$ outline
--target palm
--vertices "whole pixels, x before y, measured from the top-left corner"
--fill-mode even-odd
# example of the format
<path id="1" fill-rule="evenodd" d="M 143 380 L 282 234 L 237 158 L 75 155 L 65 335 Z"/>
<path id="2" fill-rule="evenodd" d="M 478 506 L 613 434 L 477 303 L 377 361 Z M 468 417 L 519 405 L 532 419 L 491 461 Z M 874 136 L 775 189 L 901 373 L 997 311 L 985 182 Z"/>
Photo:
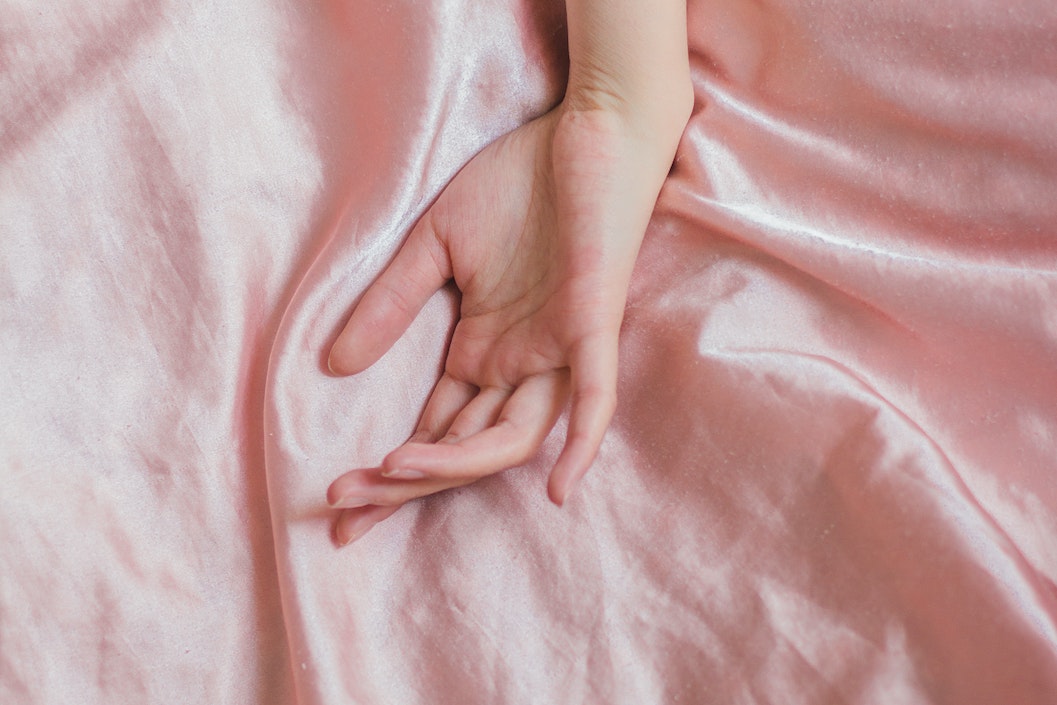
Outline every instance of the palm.
<path id="1" fill-rule="evenodd" d="M 437 237 L 448 249 L 452 277 L 462 293 L 461 314 L 449 351 L 447 373 L 481 387 L 514 387 L 531 376 L 570 366 L 572 349 L 581 340 L 619 323 L 624 294 L 618 281 L 607 280 L 588 238 L 581 238 L 558 217 L 558 191 L 570 191 L 570 181 L 579 180 L 578 190 L 601 197 L 602 185 L 591 182 L 591 175 L 575 164 L 589 159 L 579 152 L 557 154 L 553 146 L 556 116 L 552 113 L 511 133 L 482 152 L 455 179 L 431 211 L 431 221 Z M 573 202 L 567 206 L 582 211 L 595 206 Z"/>
<path id="2" fill-rule="evenodd" d="M 549 432 L 571 393 L 573 400 L 566 445 L 551 475 L 549 494 L 559 504 L 593 459 L 612 414 L 615 397 L 616 345 L 630 273 L 658 186 L 656 173 L 626 174 L 636 161 L 634 143 L 621 139 L 604 116 L 564 113 L 557 109 L 492 143 L 461 171 L 415 228 L 386 272 L 367 290 L 331 352 L 331 368 L 350 375 L 370 366 L 401 335 L 429 296 L 452 278 L 462 294 L 460 317 L 451 341 L 444 369 L 412 438 L 385 458 L 381 467 L 349 472 L 331 486 L 331 502 L 348 508 L 339 522 L 338 535 L 351 539 L 407 500 L 469 482 L 530 459 Z"/>

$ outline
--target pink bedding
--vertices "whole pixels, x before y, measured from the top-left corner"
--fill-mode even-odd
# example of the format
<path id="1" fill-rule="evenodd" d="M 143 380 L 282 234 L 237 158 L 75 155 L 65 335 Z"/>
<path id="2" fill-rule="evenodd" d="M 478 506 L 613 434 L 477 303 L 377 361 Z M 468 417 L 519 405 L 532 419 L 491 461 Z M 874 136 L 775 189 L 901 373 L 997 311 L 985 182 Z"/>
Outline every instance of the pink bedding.
<path id="1" fill-rule="evenodd" d="M 527 0 L 0 1 L 0 703 L 301 703 L 720 703 L 1057 703 L 1057 5 L 1048 1 L 690 0 L 690 39 L 697 105 L 641 252 L 622 335 L 620 405 L 595 466 L 563 510 L 547 503 L 544 477 L 561 443 L 561 424 L 531 465 L 409 505 L 348 548 L 335 547 L 324 490 L 343 470 L 373 464 L 408 435 L 437 374 L 455 310 L 453 293 L 435 297 L 406 337 L 368 373 L 338 380 L 325 372 L 326 351 L 355 300 L 446 182 L 483 145 L 555 103 L 565 82 L 562 4 Z"/>

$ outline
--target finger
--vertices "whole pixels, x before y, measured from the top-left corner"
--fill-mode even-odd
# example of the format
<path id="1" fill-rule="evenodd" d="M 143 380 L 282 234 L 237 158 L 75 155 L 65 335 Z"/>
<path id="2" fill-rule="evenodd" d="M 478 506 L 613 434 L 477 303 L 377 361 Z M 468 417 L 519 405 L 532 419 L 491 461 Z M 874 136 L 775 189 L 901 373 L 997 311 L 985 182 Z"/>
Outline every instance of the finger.
<path id="1" fill-rule="evenodd" d="M 433 442 L 449 444 L 482 431 L 495 423 L 505 404 L 511 395 L 511 391 L 495 387 L 489 387 L 484 389 L 465 405 L 451 423 L 445 434 L 428 434 L 424 432 L 418 432 L 412 436 L 408 443 L 424 443 Z M 420 469 L 383 465 L 381 475 L 387 478 L 409 480 L 424 479 L 428 474 Z"/>
<path id="2" fill-rule="evenodd" d="M 328 490 L 327 499 L 330 506 L 340 509 L 360 509 L 372 506 L 399 506 L 409 501 L 465 484 L 466 481 L 455 480 L 444 478 L 430 478 L 413 480 L 393 479 L 382 476 L 377 468 L 367 468 L 354 470 L 344 474 L 332 483 Z"/>
<path id="3" fill-rule="evenodd" d="M 389 517 L 399 509 L 400 505 L 393 506 L 372 506 L 356 509 L 347 509 L 342 511 L 335 525 L 335 539 L 339 545 L 344 546 L 361 537 L 378 523 Z"/>
<path id="4" fill-rule="evenodd" d="M 493 425 L 498 418 L 507 402 L 511 398 L 513 390 L 496 387 L 485 387 L 480 392 L 455 418 L 441 442 L 452 443 L 475 434 Z"/>
<path id="5" fill-rule="evenodd" d="M 552 501 L 561 507 L 575 485 L 586 472 L 595 458 L 616 407 L 616 382 L 618 358 L 616 335 L 596 337 L 586 340 L 577 348 L 571 362 L 572 393 L 568 432 L 564 447 L 549 478 L 548 493 Z"/>
<path id="6" fill-rule="evenodd" d="M 432 211 L 428 211 L 417 223 L 391 263 L 363 295 L 331 350 L 328 361 L 331 372 L 340 375 L 356 374 L 370 366 L 390 348 L 408 327 L 431 296 L 451 278 L 451 267 L 446 249 L 436 235 L 432 225 Z"/>
<path id="7" fill-rule="evenodd" d="M 514 392 L 503 408 L 494 425 L 457 442 L 432 444 L 408 443 L 389 454 L 383 461 L 383 470 L 412 469 L 421 472 L 430 478 L 471 481 L 526 462 L 535 454 L 559 416 L 567 394 L 567 375 L 563 370 L 529 377 Z"/>
<path id="8" fill-rule="evenodd" d="M 454 420 L 475 397 L 479 391 L 476 386 L 456 380 L 446 372 L 436 384 L 427 403 L 415 433 L 411 438 L 417 441 L 428 442 L 436 441 L 447 433 Z"/>

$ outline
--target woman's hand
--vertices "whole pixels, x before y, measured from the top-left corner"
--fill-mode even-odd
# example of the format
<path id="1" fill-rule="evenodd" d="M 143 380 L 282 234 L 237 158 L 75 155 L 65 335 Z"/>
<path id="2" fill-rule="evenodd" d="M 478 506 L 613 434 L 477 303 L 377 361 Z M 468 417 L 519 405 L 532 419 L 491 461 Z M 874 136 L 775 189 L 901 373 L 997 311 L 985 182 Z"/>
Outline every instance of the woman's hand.
<path id="1" fill-rule="evenodd" d="M 455 327 L 444 369 L 411 439 L 384 458 L 380 467 L 353 470 L 338 478 L 328 490 L 328 502 L 343 509 L 335 531 L 341 544 L 357 538 L 408 500 L 465 484 L 529 460 L 537 451 L 571 397 L 566 443 L 549 477 L 548 494 L 560 506 L 594 459 L 615 407 L 618 335 L 634 260 L 692 104 L 688 74 L 681 91 L 665 91 L 643 111 L 621 100 L 610 84 L 600 91 L 571 87 L 562 105 L 492 143 L 462 169 L 416 225 L 386 271 L 368 288 L 330 352 L 329 365 L 335 374 L 356 374 L 373 364 L 400 337 L 429 298 L 452 278 L 462 295 L 459 321 Z"/>

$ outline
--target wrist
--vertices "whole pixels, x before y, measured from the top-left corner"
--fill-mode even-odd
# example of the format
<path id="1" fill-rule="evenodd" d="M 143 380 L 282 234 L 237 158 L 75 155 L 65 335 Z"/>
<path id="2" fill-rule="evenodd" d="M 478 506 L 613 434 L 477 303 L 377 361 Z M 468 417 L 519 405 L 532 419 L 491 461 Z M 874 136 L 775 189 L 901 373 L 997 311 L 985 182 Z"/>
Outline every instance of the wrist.
<path id="1" fill-rule="evenodd" d="M 600 110 L 618 116 L 630 127 L 651 134 L 659 132 L 680 135 L 693 108 L 693 96 L 688 56 L 685 0 L 566 0 L 569 36 L 570 74 L 564 104 L 571 110 L 585 111 Z"/>
<path id="2" fill-rule="evenodd" d="M 582 72 L 571 78 L 562 105 L 563 112 L 596 112 L 607 116 L 622 127 L 622 131 L 630 136 L 661 145 L 667 145 L 673 151 L 691 115 L 694 103 L 694 93 L 688 70 L 684 72 L 676 70 L 662 74 L 665 78 L 644 86 L 615 80 L 598 71 Z"/>

